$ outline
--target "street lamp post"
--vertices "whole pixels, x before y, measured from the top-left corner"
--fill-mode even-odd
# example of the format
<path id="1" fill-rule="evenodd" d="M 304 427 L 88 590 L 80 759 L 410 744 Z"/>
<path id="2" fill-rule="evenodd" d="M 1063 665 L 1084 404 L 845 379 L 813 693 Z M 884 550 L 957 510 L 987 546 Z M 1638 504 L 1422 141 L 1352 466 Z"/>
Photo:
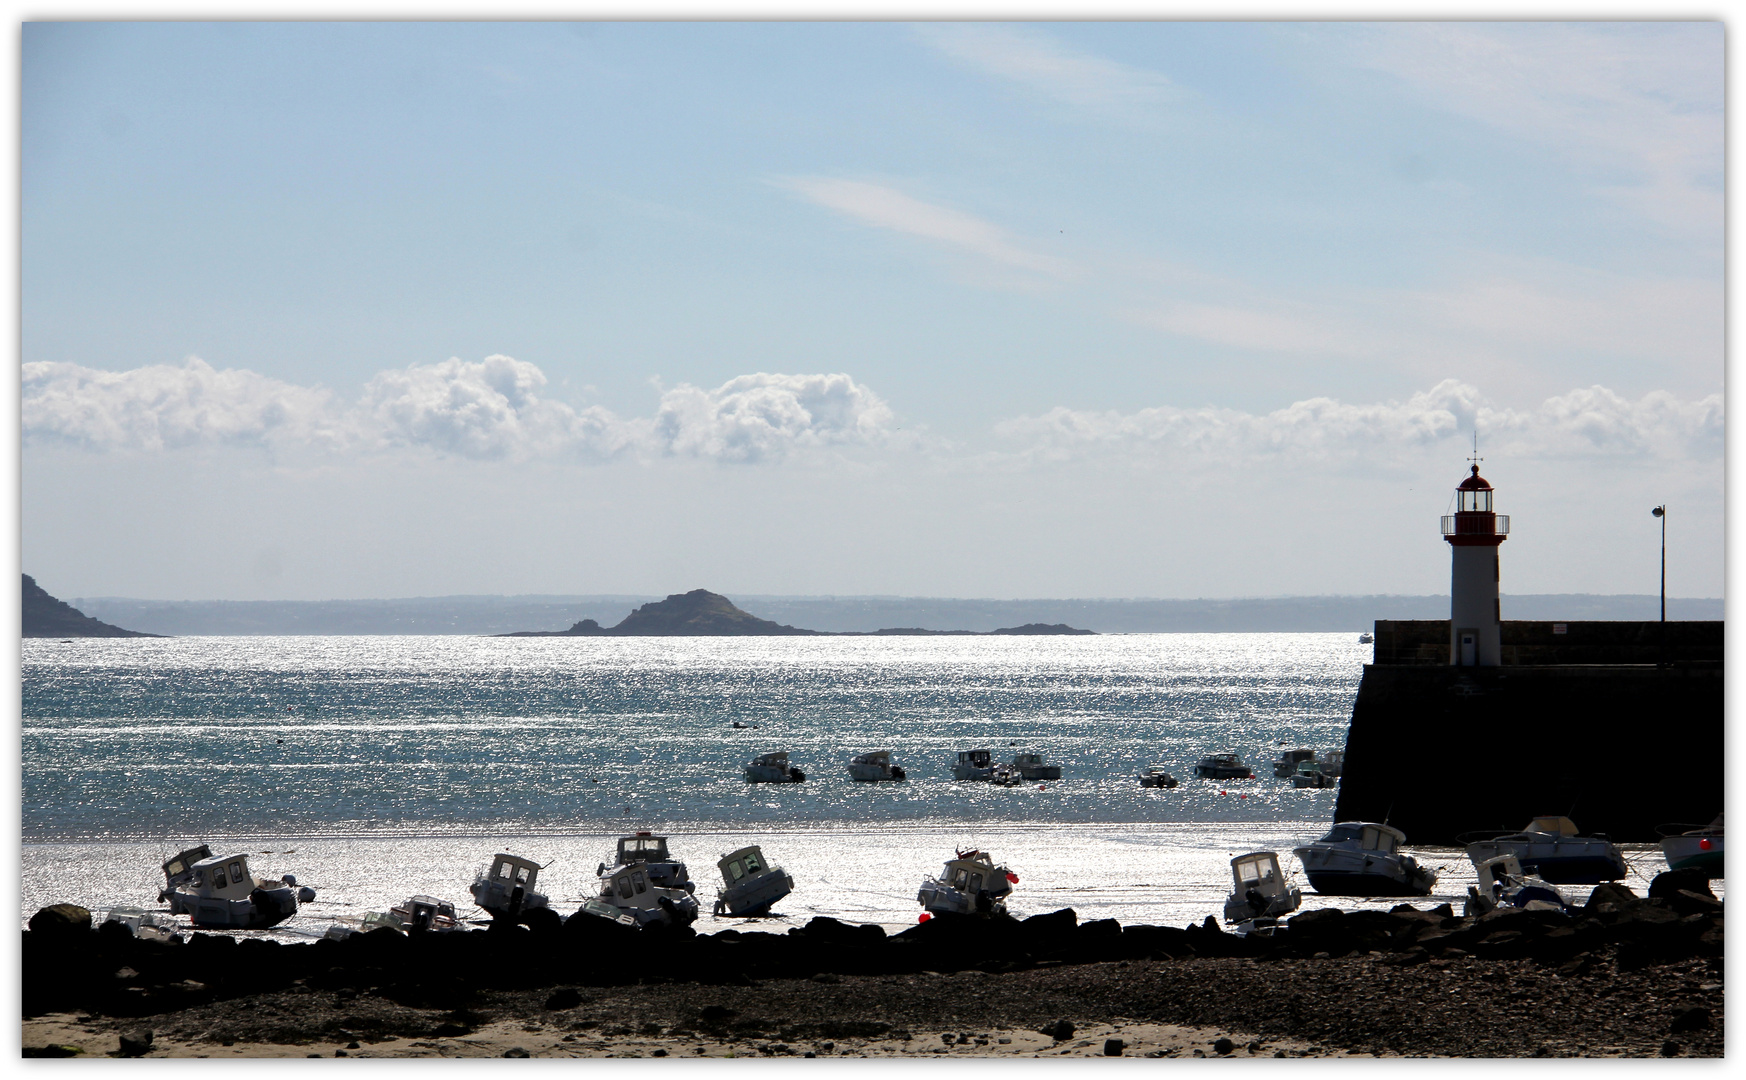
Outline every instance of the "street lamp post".
<path id="1" fill-rule="evenodd" d="M 1666 589 L 1665 582 L 1666 560 L 1666 513 L 1665 504 L 1652 508 L 1652 515 L 1660 520 L 1661 526 L 1660 618 L 1661 624 L 1661 660 L 1665 664 L 1666 630 Z"/>

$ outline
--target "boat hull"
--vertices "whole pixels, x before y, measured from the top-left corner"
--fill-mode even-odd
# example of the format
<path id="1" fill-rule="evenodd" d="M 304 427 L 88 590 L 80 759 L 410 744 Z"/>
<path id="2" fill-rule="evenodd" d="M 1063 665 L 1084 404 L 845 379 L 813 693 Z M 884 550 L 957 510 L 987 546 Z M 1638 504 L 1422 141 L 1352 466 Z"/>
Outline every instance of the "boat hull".
<path id="1" fill-rule="evenodd" d="M 1552 843 L 1498 841 L 1479 842 L 1468 845 L 1468 855 L 1475 865 L 1493 857 L 1514 854 L 1525 874 L 1536 876 L 1551 884 L 1592 884 L 1623 879 L 1627 873 L 1622 856 L 1615 846 L 1606 841 L 1596 839 L 1576 841 L 1566 840 Z"/>
<path id="2" fill-rule="evenodd" d="M 715 912 L 718 916 L 755 917 L 769 914 L 773 904 L 789 895 L 793 890 L 793 880 L 787 873 L 779 870 L 773 870 L 741 882 L 733 887 L 719 890 Z"/>
<path id="3" fill-rule="evenodd" d="M 173 889 L 168 896 L 171 913 L 187 915 L 192 926 L 213 929 L 265 929 L 283 922 L 297 913 L 296 892 L 289 886 L 273 889 L 255 888 L 247 899 L 228 900 L 216 897 L 203 897 Z"/>
<path id="4" fill-rule="evenodd" d="M 1326 870 L 1322 871 L 1306 871 L 1306 877 L 1311 887 L 1317 894 L 1329 896 L 1378 897 L 1414 897 L 1431 895 L 1435 879 L 1419 884 L 1387 874 L 1357 872 L 1346 870 Z"/>
<path id="5" fill-rule="evenodd" d="M 864 764 L 850 764 L 846 767 L 852 780 L 864 782 L 877 782 L 900 781 L 906 778 L 904 771 L 900 767 L 888 765 Z"/>
<path id="6" fill-rule="evenodd" d="M 745 770 L 745 781 L 752 783 L 794 783 L 804 781 L 805 777 L 800 771 L 791 767 L 786 769 L 770 766 L 748 766 Z"/>
<path id="7" fill-rule="evenodd" d="M 1198 764 L 1194 768 L 1195 775 L 1199 778 L 1218 780 L 1233 779 L 1253 779 L 1254 775 L 1251 769 L 1244 767 L 1236 768 Z"/>
<path id="8" fill-rule="evenodd" d="M 1719 836 L 1701 837 L 1678 836 L 1664 838 L 1660 844 L 1670 870 L 1696 869 L 1704 872 L 1708 878 L 1722 878 L 1724 866 L 1723 838 Z M 1709 846 L 1705 848 L 1699 841 L 1707 841 Z"/>

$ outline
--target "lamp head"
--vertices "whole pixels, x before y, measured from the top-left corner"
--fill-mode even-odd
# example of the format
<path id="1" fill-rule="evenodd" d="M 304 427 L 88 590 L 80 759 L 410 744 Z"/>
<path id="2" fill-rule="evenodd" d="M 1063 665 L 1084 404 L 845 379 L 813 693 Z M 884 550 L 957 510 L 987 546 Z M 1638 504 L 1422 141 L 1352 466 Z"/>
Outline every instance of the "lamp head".
<path id="1" fill-rule="evenodd" d="M 1652 516 L 1659 518 L 1664 517 L 1665 509 L 1663 506 L 1658 506 L 1652 509 Z"/>

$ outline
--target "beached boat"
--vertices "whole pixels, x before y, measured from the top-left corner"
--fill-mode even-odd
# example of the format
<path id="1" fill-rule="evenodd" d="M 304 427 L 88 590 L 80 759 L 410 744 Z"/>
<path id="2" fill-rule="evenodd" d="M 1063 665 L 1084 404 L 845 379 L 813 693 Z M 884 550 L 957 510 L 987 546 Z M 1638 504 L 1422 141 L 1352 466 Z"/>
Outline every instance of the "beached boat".
<path id="1" fill-rule="evenodd" d="M 534 861 L 504 853 L 497 853 L 489 868 L 477 875 L 469 890 L 477 905 L 497 919 L 516 921 L 527 911 L 549 907 L 548 897 L 536 890 L 537 877 L 542 867 Z"/>
<path id="2" fill-rule="evenodd" d="M 1045 764 L 1040 754 L 1025 752 L 1014 755 L 1010 766 L 1017 771 L 1023 781 L 1040 781 L 1059 780 L 1062 775 L 1062 767 Z"/>
<path id="3" fill-rule="evenodd" d="M 890 751 L 874 751 L 852 757 L 846 766 L 852 780 L 869 782 L 902 781 L 906 779 L 906 772 L 899 766 L 892 764 Z"/>
<path id="4" fill-rule="evenodd" d="M 1005 900 L 1018 880 L 1018 876 L 1005 867 L 996 865 L 987 853 L 972 849 L 967 851 L 957 851 L 955 858 L 946 862 L 940 876 L 926 879 L 918 891 L 917 900 L 928 913 L 989 914 L 1005 914 Z"/>
<path id="5" fill-rule="evenodd" d="M 268 879 L 255 876 L 249 868 L 247 855 L 239 854 L 202 858 L 185 866 L 182 872 L 172 876 L 172 884 L 164 891 L 172 915 L 188 915 L 191 924 L 203 928 L 226 929 L 262 929 L 276 925 L 295 915 L 300 900 L 313 899 L 313 890 L 297 887 L 295 878 Z"/>
<path id="6" fill-rule="evenodd" d="M 462 927 L 453 904 L 428 895 L 416 894 L 390 909 L 389 913 L 400 922 L 400 928 L 409 931 L 451 932 Z"/>
<path id="7" fill-rule="evenodd" d="M 789 764 L 787 752 L 774 752 L 760 755 L 746 764 L 744 774 L 747 782 L 756 783 L 792 783 L 803 782 L 806 778 L 803 772 Z"/>
<path id="8" fill-rule="evenodd" d="M 1160 767 L 1153 767 L 1138 775 L 1139 782 L 1142 787 L 1163 788 L 1173 788 L 1177 786 L 1178 782 L 1175 777 Z"/>
<path id="9" fill-rule="evenodd" d="M 1499 906 L 1538 910 L 1572 910 L 1569 901 L 1554 885 L 1539 876 L 1526 872 L 1516 856 L 1507 853 L 1476 863 L 1477 887 L 1470 887 L 1470 900 L 1479 899 L 1480 914 Z"/>
<path id="10" fill-rule="evenodd" d="M 1296 910 L 1301 904 L 1301 890 L 1287 885 L 1276 852 L 1259 850 L 1232 858 L 1233 891 L 1225 903 L 1224 918 L 1227 923 L 1243 924 L 1265 919 L 1275 919 Z"/>
<path id="11" fill-rule="evenodd" d="M 1254 775 L 1250 767 L 1240 761 L 1236 753 L 1220 752 L 1203 757 L 1194 767 L 1195 775 L 1200 778 L 1213 779 L 1252 779 Z"/>
<path id="12" fill-rule="evenodd" d="M 698 915 L 698 905 L 692 894 L 682 889 L 666 888 L 652 884 L 646 864 L 636 863 L 612 867 L 602 875 L 599 896 L 584 902 L 575 917 L 586 915 L 609 918 L 622 924 L 643 927 L 658 923 L 682 927 L 693 923 Z"/>
<path id="13" fill-rule="evenodd" d="M 793 892 L 793 879 L 779 867 L 769 865 L 758 845 L 752 845 L 727 854 L 717 862 L 723 877 L 723 886 L 719 889 L 714 911 L 716 916 L 753 917 L 768 915 L 773 904 Z"/>
<path id="14" fill-rule="evenodd" d="M 1300 762 L 1290 779 L 1294 788 L 1327 789 L 1337 787 L 1337 781 L 1323 770 L 1319 762 L 1311 760 Z"/>
<path id="15" fill-rule="evenodd" d="M 1713 822 L 1706 826 L 1675 824 L 1657 826 L 1657 830 L 1662 836 L 1660 845 L 1670 870 L 1697 869 L 1702 871 L 1710 878 L 1724 878 L 1724 830 L 1723 815 L 1719 814 Z"/>
<path id="16" fill-rule="evenodd" d="M 117 923 L 125 927 L 137 938 L 141 940 L 166 942 L 176 937 L 180 927 L 173 917 L 139 908 L 126 906 L 113 908 L 107 913 L 104 923 Z"/>
<path id="17" fill-rule="evenodd" d="M 665 888 L 680 889 L 688 893 L 695 893 L 696 884 L 689 876 L 685 863 L 672 857 L 668 849 L 668 838 L 648 831 L 637 831 L 632 835 L 620 838 L 617 842 L 613 866 L 643 865 L 652 884 Z M 608 864 L 600 863 L 596 875 L 605 876 L 608 871 Z"/>
<path id="18" fill-rule="evenodd" d="M 343 940 L 359 933 L 367 933 L 384 927 L 403 932 L 407 929 L 401 917 L 393 911 L 385 912 L 369 911 L 360 916 L 336 916 L 334 923 L 328 927 L 323 936 L 330 940 Z"/>
<path id="19" fill-rule="evenodd" d="M 1519 832 L 1468 833 L 1456 838 L 1466 844 L 1468 856 L 1475 865 L 1503 854 L 1512 854 L 1518 859 L 1524 871 L 1555 884 L 1591 884 L 1624 878 L 1627 872 L 1622 851 L 1604 835 L 1581 836 L 1570 818 L 1557 815 L 1541 815 Z"/>
<path id="20" fill-rule="evenodd" d="M 1420 867 L 1412 856 L 1398 852 L 1406 838 L 1403 832 L 1388 825 L 1365 822 L 1338 822 L 1322 839 L 1293 849 L 1304 868 L 1310 887 L 1318 894 L 1344 896 L 1426 896 L 1431 894 L 1437 878 L 1436 872 Z"/>
<path id="21" fill-rule="evenodd" d="M 1316 754 L 1313 749 L 1303 748 L 1284 751 L 1281 756 L 1274 764 L 1273 769 L 1276 778 L 1291 778 L 1296 772 L 1299 764 L 1306 761 L 1314 761 Z"/>
<path id="22" fill-rule="evenodd" d="M 162 867 L 167 883 L 160 889 L 159 902 L 168 902 L 171 890 L 192 880 L 194 864 L 213 857 L 208 844 L 200 844 L 184 850 L 162 863 Z"/>

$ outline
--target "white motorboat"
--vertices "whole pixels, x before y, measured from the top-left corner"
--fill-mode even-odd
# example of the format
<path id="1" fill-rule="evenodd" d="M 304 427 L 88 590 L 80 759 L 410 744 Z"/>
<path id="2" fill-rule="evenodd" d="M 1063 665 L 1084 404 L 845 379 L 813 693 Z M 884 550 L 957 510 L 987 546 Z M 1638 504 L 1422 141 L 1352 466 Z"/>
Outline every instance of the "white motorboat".
<path id="1" fill-rule="evenodd" d="M 1568 899 L 1551 883 L 1540 877 L 1526 872 L 1516 856 L 1507 853 L 1476 863 L 1477 888 L 1470 894 L 1480 896 L 1489 907 L 1508 906 L 1533 910 L 1572 910 Z"/>
<path id="2" fill-rule="evenodd" d="M 1361 632 L 1358 638 L 1358 643 L 1363 644 L 1370 644 L 1374 643 L 1374 638 L 1372 634 L 1368 632 Z"/>
<path id="3" fill-rule="evenodd" d="M 488 869 L 477 875 L 469 890 L 477 905 L 497 919 L 516 921 L 527 911 L 549 907 L 548 897 L 535 889 L 541 866 L 531 860 L 504 853 L 497 853 Z"/>
<path id="4" fill-rule="evenodd" d="M 1674 824 L 1657 826 L 1657 830 L 1663 835 L 1660 844 L 1670 870 L 1696 869 L 1703 870 L 1708 878 L 1724 878 L 1724 830 L 1723 815 L 1719 814 L 1708 826 Z"/>
<path id="5" fill-rule="evenodd" d="M 1344 750 L 1331 750 L 1317 756 L 1316 761 L 1322 772 L 1330 777 L 1337 779 L 1343 775 L 1343 768 Z"/>
<path id="6" fill-rule="evenodd" d="M 428 895 L 416 894 L 390 909 L 388 914 L 397 919 L 402 929 L 408 931 L 450 932 L 461 928 L 461 923 L 453 904 Z"/>
<path id="7" fill-rule="evenodd" d="M 300 900 L 313 899 L 313 890 L 298 888 L 294 877 L 271 879 L 257 877 L 250 871 L 247 854 L 203 858 L 185 866 L 184 873 L 175 875 L 171 886 L 165 890 L 171 914 L 187 915 L 193 926 L 220 929 L 262 929 L 276 925 L 295 915 Z"/>
<path id="8" fill-rule="evenodd" d="M 1303 748 L 1284 751 L 1281 756 L 1274 764 L 1273 770 L 1276 778 L 1291 778 L 1296 772 L 1299 764 L 1306 761 L 1314 761 L 1316 754 L 1313 749 Z"/>
<path id="9" fill-rule="evenodd" d="M 774 752 L 760 755 L 745 765 L 745 778 L 748 783 L 790 783 L 803 782 L 806 778 L 801 770 L 790 765 L 787 752 Z"/>
<path id="10" fill-rule="evenodd" d="M 954 859 L 946 862 L 941 876 L 924 880 L 916 898 L 928 913 L 1001 914 L 1006 913 L 1005 900 L 1018 880 L 1018 876 L 1005 867 L 996 865 L 987 853 L 972 849 L 967 851 L 957 851 Z"/>
<path id="11" fill-rule="evenodd" d="M 1337 787 L 1337 780 L 1323 770 L 1320 763 L 1313 760 L 1300 762 L 1290 779 L 1294 788 L 1326 789 Z"/>
<path id="12" fill-rule="evenodd" d="M 1063 769 L 1057 765 L 1044 764 L 1041 754 L 1026 752 L 1014 755 L 1010 766 L 1018 772 L 1020 779 L 1027 781 L 1047 781 L 1061 779 Z"/>
<path id="13" fill-rule="evenodd" d="M 952 772 L 955 780 L 987 782 L 1010 787 L 1022 781 L 1019 771 L 1013 765 L 993 761 L 992 751 L 985 749 L 959 751 Z"/>
<path id="14" fill-rule="evenodd" d="M 104 923 L 117 923 L 127 928 L 137 939 L 153 941 L 168 941 L 176 937 L 179 926 L 173 917 L 135 907 L 115 907 L 107 913 Z"/>
<path id="15" fill-rule="evenodd" d="M 1240 761 L 1237 755 L 1231 752 L 1219 752 L 1204 757 L 1194 767 L 1195 775 L 1200 778 L 1213 779 L 1252 779 L 1254 775 L 1250 767 Z"/>
<path id="16" fill-rule="evenodd" d="M 1537 816 L 1523 831 L 1512 833 L 1470 833 L 1456 839 L 1473 838 L 1467 842 L 1467 853 L 1475 865 L 1503 854 L 1512 854 L 1518 859 L 1524 871 L 1555 884 L 1591 884 L 1624 878 L 1627 872 L 1622 851 L 1604 835 L 1581 836 L 1569 817 L 1554 815 Z"/>
<path id="17" fill-rule="evenodd" d="M 656 835 L 648 831 L 639 831 L 630 836 L 620 838 L 617 842 L 614 866 L 643 865 L 652 884 L 664 888 L 680 889 L 688 893 L 694 893 L 696 886 L 689 876 L 685 863 L 673 858 L 668 851 L 667 837 Z M 598 876 L 606 876 L 608 865 L 602 862 L 597 869 Z"/>
<path id="18" fill-rule="evenodd" d="M 758 845 L 751 845 L 725 855 L 717 863 L 723 877 L 723 887 L 719 888 L 714 910 L 716 916 L 753 917 L 768 915 L 773 904 L 793 892 L 793 879 L 779 867 L 769 865 Z"/>
<path id="19" fill-rule="evenodd" d="M 1403 832 L 1385 824 L 1362 822 L 1337 823 L 1322 839 L 1293 849 L 1304 868 L 1310 887 L 1318 894 L 1344 896 L 1426 896 L 1431 894 L 1437 878 L 1436 872 L 1418 866 L 1414 857 L 1398 852 L 1406 838 Z"/>
<path id="20" fill-rule="evenodd" d="M 1276 852 L 1260 851 L 1244 854 L 1232 859 L 1233 891 L 1225 903 L 1224 918 L 1226 922 L 1242 924 L 1267 919 L 1275 919 L 1296 910 L 1301 904 L 1301 890 L 1287 885 Z"/>
<path id="21" fill-rule="evenodd" d="M 658 923 L 685 927 L 697 919 L 698 907 L 695 897 L 683 889 L 661 887 L 652 883 L 646 865 L 637 863 L 612 867 L 601 878 L 601 888 L 597 897 L 585 902 L 577 913 L 609 918 L 622 924 L 643 927 Z"/>
<path id="22" fill-rule="evenodd" d="M 852 780 L 869 782 L 902 781 L 906 779 L 905 770 L 891 762 L 891 753 L 887 751 L 874 751 L 852 757 L 846 767 Z"/>
<path id="23" fill-rule="evenodd" d="M 1139 782 L 1142 787 L 1161 788 L 1173 788 L 1177 786 L 1178 782 L 1175 777 L 1166 771 L 1161 767 L 1153 767 L 1138 775 Z"/>

